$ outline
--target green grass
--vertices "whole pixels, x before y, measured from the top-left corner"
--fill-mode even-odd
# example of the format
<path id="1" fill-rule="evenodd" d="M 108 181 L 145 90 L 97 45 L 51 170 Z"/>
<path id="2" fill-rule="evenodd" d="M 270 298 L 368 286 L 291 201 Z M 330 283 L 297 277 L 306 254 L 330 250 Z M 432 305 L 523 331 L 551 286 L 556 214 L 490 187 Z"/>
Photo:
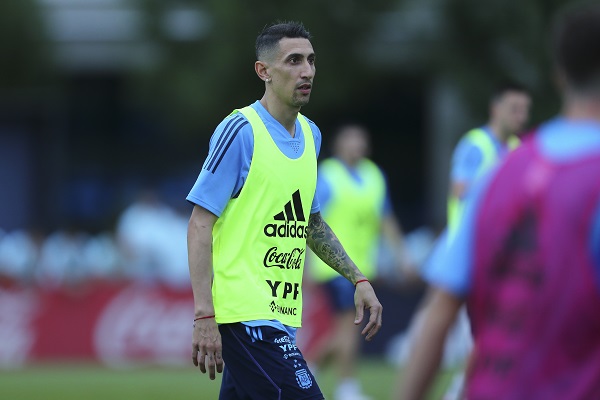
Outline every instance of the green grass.
<path id="1" fill-rule="evenodd" d="M 191 366 L 187 368 L 179 367 L 166 368 L 152 367 L 143 367 L 123 369 L 108 369 L 98 365 L 82 364 L 46 364 L 34 365 L 19 369 L 0 372 L 0 400 L 166 400 L 208 400 L 217 399 L 220 382 L 220 375 L 215 381 L 211 381 Z M 391 400 L 391 394 L 398 376 L 397 369 L 379 360 L 362 360 L 358 373 L 365 392 L 376 400 Z M 324 393 L 326 399 L 330 398 L 334 385 L 333 372 L 325 370 L 318 377 L 318 382 Z M 450 378 L 450 373 L 441 373 L 431 399 L 439 399 Z"/>

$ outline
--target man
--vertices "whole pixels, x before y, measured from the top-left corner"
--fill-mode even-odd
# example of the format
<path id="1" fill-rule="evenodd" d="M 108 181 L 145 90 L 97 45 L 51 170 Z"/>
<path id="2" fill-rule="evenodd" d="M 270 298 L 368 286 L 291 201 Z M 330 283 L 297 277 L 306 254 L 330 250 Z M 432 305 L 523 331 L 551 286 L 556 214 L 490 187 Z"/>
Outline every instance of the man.
<path id="1" fill-rule="evenodd" d="M 456 146 L 452 159 L 449 194 L 448 199 L 448 222 L 447 229 L 442 235 L 435 255 L 438 256 L 439 247 L 445 247 L 455 234 L 463 211 L 464 201 L 475 182 L 491 169 L 511 151 L 515 149 L 520 143 L 519 135 L 528 121 L 531 101 L 528 91 L 522 86 L 516 83 L 506 82 L 497 86 L 491 96 L 489 107 L 489 120 L 487 124 L 481 127 L 475 128 L 464 134 Z M 471 338 L 464 334 L 469 331 L 469 323 L 464 307 L 457 319 L 454 329 L 459 333 L 454 337 L 463 344 L 462 348 L 468 348 L 471 344 Z M 462 372 L 456 375 L 446 397 L 455 398 L 454 392 L 460 391 L 464 377 Z"/>
<path id="2" fill-rule="evenodd" d="M 398 266 L 404 266 L 406 254 L 403 250 L 403 237 L 401 228 L 393 213 L 384 175 L 377 165 L 367 158 L 369 150 L 369 137 L 365 128 L 353 124 L 340 127 L 335 136 L 333 144 L 333 156 L 323 161 L 319 166 L 317 185 L 317 192 L 323 216 L 335 232 L 351 258 L 361 266 L 361 270 L 368 279 L 373 279 L 376 274 L 376 260 L 380 234 L 382 232 L 389 247 L 395 251 L 395 260 Z M 359 338 L 354 325 L 354 288 L 352 284 L 329 267 L 310 251 L 309 256 L 309 269 L 311 278 L 319 284 L 329 299 L 330 306 L 335 315 L 333 331 L 317 352 L 314 363 L 320 367 L 326 361 L 332 361 L 338 373 L 338 385 L 333 399 L 352 400 L 368 399 L 361 391 L 360 386 L 354 375 L 359 346 Z"/>
<path id="3" fill-rule="evenodd" d="M 219 399 L 323 399 L 322 394 L 295 343 L 295 329 L 301 325 L 302 305 L 302 275 L 306 244 L 333 268 L 355 285 L 356 323 L 361 323 L 365 307 L 370 310 L 370 318 L 363 332 L 369 341 L 380 328 L 382 308 L 370 284 L 352 261 L 320 214 L 318 200 L 315 196 L 317 159 L 321 138 L 317 126 L 298 112 L 309 100 L 315 74 L 315 56 L 308 31 L 300 23 L 280 23 L 265 28 L 257 38 L 255 72 L 266 83 L 263 98 L 249 106 L 235 111 L 218 126 L 212 138 L 208 157 L 198 178 L 187 199 L 195 204 L 188 227 L 188 250 L 190 274 L 194 297 L 193 363 L 204 373 L 208 370 L 211 379 L 215 379 L 215 371 L 224 373 Z"/>
<path id="4" fill-rule="evenodd" d="M 484 174 L 509 152 L 518 146 L 519 140 L 517 136 L 523 129 L 528 119 L 531 102 L 530 96 L 525 88 L 515 83 L 504 83 L 496 88 L 490 100 L 489 111 L 489 120 L 486 125 L 470 130 L 460 139 L 453 153 L 450 180 L 450 190 L 448 202 L 448 228 L 451 235 L 455 229 L 459 220 L 464 200 L 473 183 Z"/>
<path id="5" fill-rule="evenodd" d="M 553 54 L 556 63 L 563 103 L 562 116 L 545 123 L 496 170 L 477 185 L 446 256 L 429 272 L 433 293 L 425 315 L 424 326 L 415 345 L 404 378 L 402 400 L 421 399 L 435 374 L 446 333 L 462 304 L 467 303 L 473 328 L 475 348 L 466 383 L 466 399 L 571 399 L 600 399 L 600 222 L 600 62 L 600 54 L 596 50 L 600 45 L 600 7 L 596 6 L 572 10 L 560 19 L 555 31 Z"/>
<path id="6" fill-rule="evenodd" d="M 464 202 L 473 186 L 477 181 L 520 144 L 519 135 L 528 121 L 531 101 L 528 91 L 521 85 L 511 82 L 506 82 L 498 85 L 492 94 L 489 105 L 489 119 L 486 125 L 470 130 L 461 137 L 453 153 L 450 177 L 450 185 L 448 199 L 448 218 L 447 227 L 440 236 L 430 258 L 423 268 L 423 275 L 426 281 L 429 268 L 440 257 L 445 258 L 445 253 L 448 243 L 455 235 L 463 212 Z M 464 307 L 459 314 L 453 327 L 453 341 L 449 341 L 448 346 L 455 346 L 459 349 L 467 349 L 471 347 L 471 338 L 466 332 L 470 331 L 468 318 Z M 446 395 L 447 398 L 456 398 L 455 392 L 460 391 L 464 374 L 460 372 L 455 376 L 449 391 Z M 422 313 L 420 308 L 411 324 L 410 338 L 418 336 L 422 320 Z M 447 267 L 450 274 L 454 265 L 448 262 Z M 428 292 L 422 307 L 431 299 Z"/>

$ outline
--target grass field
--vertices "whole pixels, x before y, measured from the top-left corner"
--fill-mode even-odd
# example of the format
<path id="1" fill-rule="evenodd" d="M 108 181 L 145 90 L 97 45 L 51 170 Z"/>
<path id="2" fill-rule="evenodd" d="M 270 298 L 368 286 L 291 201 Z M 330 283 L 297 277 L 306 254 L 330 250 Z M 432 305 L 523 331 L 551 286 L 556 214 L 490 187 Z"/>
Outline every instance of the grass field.
<path id="1" fill-rule="evenodd" d="M 211 381 L 191 366 L 189 368 L 177 367 L 169 368 L 143 367 L 124 369 L 108 369 L 98 365 L 82 364 L 44 364 L 0 372 L 0 399 L 5 400 L 170 400 L 210 400 L 217 399 L 220 382 L 220 375 L 215 381 Z M 363 360 L 359 370 L 359 376 L 364 386 L 364 391 L 376 400 L 390 400 L 393 387 L 397 378 L 396 368 L 378 360 Z M 333 375 L 331 371 L 323 371 L 317 378 L 326 398 L 330 398 L 333 387 Z M 450 377 L 449 373 L 441 374 L 431 399 L 439 399 Z"/>

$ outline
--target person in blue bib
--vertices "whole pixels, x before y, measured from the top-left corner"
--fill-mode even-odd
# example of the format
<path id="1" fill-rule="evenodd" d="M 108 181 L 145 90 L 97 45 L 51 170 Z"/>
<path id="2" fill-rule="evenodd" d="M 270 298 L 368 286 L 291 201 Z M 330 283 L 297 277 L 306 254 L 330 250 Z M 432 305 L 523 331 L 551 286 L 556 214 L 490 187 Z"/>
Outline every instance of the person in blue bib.
<path id="1" fill-rule="evenodd" d="M 296 344 L 296 329 L 301 326 L 302 306 L 302 278 L 307 246 L 331 267 L 355 286 L 356 325 L 362 322 L 365 309 L 369 310 L 369 320 L 362 332 L 368 341 L 380 330 L 382 308 L 371 285 L 348 255 L 331 229 L 322 218 L 316 193 L 317 161 L 322 136 L 317 126 L 298 112 L 309 101 L 315 74 L 315 55 L 308 32 L 301 23 L 285 22 L 267 26 L 257 37 L 255 71 L 266 87 L 263 97 L 249 106 L 235 110 L 219 124 L 211 138 L 209 152 L 197 180 L 186 199 L 194 205 L 188 228 L 188 254 L 195 313 L 192 346 L 192 362 L 213 380 L 217 371 L 223 373 L 219 399 L 324 399 L 321 391 Z"/>

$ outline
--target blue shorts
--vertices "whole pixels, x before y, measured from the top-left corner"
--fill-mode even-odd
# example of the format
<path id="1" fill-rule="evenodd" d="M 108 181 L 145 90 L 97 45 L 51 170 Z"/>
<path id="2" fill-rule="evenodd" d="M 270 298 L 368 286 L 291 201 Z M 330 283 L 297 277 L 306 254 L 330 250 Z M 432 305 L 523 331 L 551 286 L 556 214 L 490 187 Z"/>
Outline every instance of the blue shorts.
<path id="1" fill-rule="evenodd" d="M 341 276 L 338 276 L 331 280 L 326 282 L 322 285 L 328 297 L 334 312 L 338 313 L 350 310 L 355 308 L 354 299 L 355 288 L 353 284 L 345 278 Z"/>
<path id="2" fill-rule="evenodd" d="M 223 350 L 224 368 L 219 400 L 322 400 L 324 397 L 300 351 L 286 332 L 269 326 L 251 327 L 238 323 L 218 325 L 222 340 Z"/>

